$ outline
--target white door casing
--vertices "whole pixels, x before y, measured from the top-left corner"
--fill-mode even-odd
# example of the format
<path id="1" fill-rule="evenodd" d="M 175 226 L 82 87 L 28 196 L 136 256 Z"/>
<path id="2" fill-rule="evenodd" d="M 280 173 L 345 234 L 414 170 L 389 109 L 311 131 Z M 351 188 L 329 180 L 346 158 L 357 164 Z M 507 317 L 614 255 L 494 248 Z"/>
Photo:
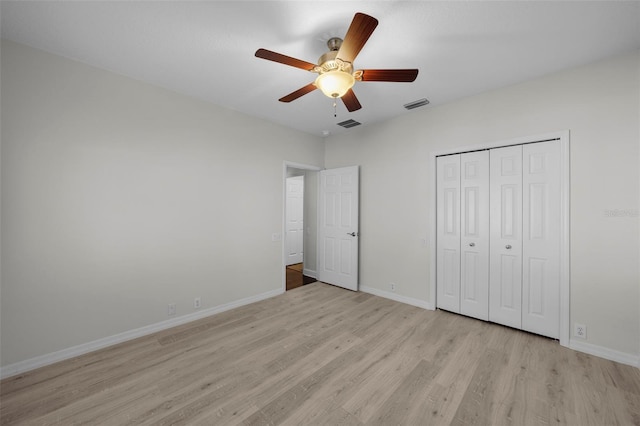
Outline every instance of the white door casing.
<path id="1" fill-rule="evenodd" d="M 304 208 L 304 176 L 297 176 L 295 177 L 290 177 L 286 179 L 286 201 L 285 230 L 286 254 L 285 265 L 291 265 L 303 262 L 304 220 L 303 222 Z"/>
<path id="2" fill-rule="evenodd" d="M 490 150 L 490 278 L 489 317 L 490 321 L 516 328 L 521 328 L 522 324 L 521 316 L 522 304 L 522 145 Z"/>
<path id="3" fill-rule="evenodd" d="M 489 289 L 489 150 L 461 154 L 460 167 L 460 198 L 461 210 L 460 227 L 461 231 L 460 258 L 460 313 L 465 315 L 487 321 L 489 317 L 488 307 Z"/>
<path id="4" fill-rule="evenodd" d="M 558 143 L 550 141 L 525 145 L 523 147 L 523 241 L 522 329 L 554 338 L 559 338 L 560 292 L 560 184 L 560 148 Z"/>
<path id="5" fill-rule="evenodd" d="M 440 225 L 437 229 L 437 290 L 438 294 L 437 307 L 445 310 L 460 313 L 460 209 L 460 154 L 437 157 L 437 221 Z"/>
<path id="6" fill-rule="evenodd" d="M 352 166 L 336 169 L 324 170 L 320 172 L 319 206 L 318 219 L 318 280 L 327 283 L 339 286 L 356 292 L 358 288 L 359 212 L 359 166 Z"/>

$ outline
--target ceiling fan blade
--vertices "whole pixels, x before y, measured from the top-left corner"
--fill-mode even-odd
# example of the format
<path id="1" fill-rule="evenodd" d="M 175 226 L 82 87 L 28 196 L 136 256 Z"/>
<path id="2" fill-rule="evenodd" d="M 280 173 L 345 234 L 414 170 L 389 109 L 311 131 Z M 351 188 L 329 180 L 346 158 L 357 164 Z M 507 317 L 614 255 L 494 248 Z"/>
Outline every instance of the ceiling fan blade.
<path id="1" fill-rule="evenodd" d="M 377 26 L 378 24 L 378 20 L 368 15 L 361 13 L 356 13 L 346 34 L 337 55 L 341 60 L 353 63 L 355 58 L 363 47 Z"/>
<path id="2" fill-rule="evenodd" d="M 362 107 L 355 94 L 352 89 L 349 89 L 342 97 L 343 102 L 349 112 L 352 112 L 361 109 Z"/>
<path id="3" fill-rule="evenodd" d="M 278 100 L 281 102 L 285 102 L 287 103 L 297 99 L 302 96 L 306 94 L 311 92 L 317 88 L 314 84 L 315 83 L 311 83 L 283 97 Z"/>
<path id="4" fill-rule="evenodd" d="M 294 67 L 309 71 L 313 70 L 316 65 L 306 61 L 301 60 L 261 48 L 256 51 L 255 54 L 256 57 L 280 63 Z"/>
<path id="5" fill-rule="evenodd" d="M 362 70 L 361 82 L 362 81 L 397 82 L 412 82 L 416 79 L 419 69 L 386 69 L 388 70 L 380 69 L 375 70 L 373 69 Z"/>

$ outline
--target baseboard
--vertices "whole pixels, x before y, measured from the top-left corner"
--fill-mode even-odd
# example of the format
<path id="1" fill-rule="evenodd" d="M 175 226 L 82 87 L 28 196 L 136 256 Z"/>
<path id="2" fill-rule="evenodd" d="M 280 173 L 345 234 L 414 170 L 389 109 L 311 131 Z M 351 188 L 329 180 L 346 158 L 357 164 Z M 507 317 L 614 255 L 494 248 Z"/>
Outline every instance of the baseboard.
<path id="1" fill-rule="evenodd" d="M 381 290 L 376 288 L 364 286 L 360 286 L 359 290 L 363 292 L 372 294 L 381 297 L 393 300 L 398 302 L 407 304 L 425 309 L 431 310 L 435 310 L 435 307 L 432 303 L 422 300 L 404 296 L 394 293 Z"/>
<path id="2" fill-rule="evenodd" d="M 85 354 L 100 349 L 167 329 L 239 307 L 270 298 L 282 294 L 284 290 L 278 289 L 206 309 L 139 328 L 58 351 L 8 365 L 0 368 L 0 379 L 6 378 L 61 361 Z"/>
<path id="3" fill-rule="evenodd" d="M 0 379 L 6 378 L 48 365 L 133 339 L 144 336 L 216 314 L 273 297 L 283 293 L 282 289 L 278 289 L 228 303 L 157 323 L 86 343 L 5 366 L 0 368 Z M 627 353 L 588 343 L 571 339 L 569 343 L 569 348 L 578 351 L 620 363 L 640 368 L 640 355 Z M 361 286 L 359 291 L 429 310 L 435 310 L 435 306 L 428 302 L 418 299 L 408 297 L 366 286 Z"/>
<path id="4" fill-rule="evenodd" d="M 627 353 L 618 351 L 604 347 L 576 340 L 577 339 L 570 339 L 569 344 L 569 348 L 578 351 L 613 361 L 632 366 L 640 368 L 640 355 Z"/>
<path id="5" fill-rule="evenodd" d="M 317 271 L 305 268 L 303 268 L 303 275 L 316 279 L 317 279 Z"/>

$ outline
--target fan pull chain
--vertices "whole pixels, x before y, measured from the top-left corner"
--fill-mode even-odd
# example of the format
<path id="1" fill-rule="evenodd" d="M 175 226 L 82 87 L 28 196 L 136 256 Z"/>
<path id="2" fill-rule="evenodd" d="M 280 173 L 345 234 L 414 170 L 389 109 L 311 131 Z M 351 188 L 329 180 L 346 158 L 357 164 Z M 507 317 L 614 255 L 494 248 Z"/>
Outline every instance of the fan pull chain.
<path id="1" fill-rule="evenodd" d="M 333 103 L 334 111 L 334 117 L 337 117 L 337 104 L 335 98 L 334 99 Z"/>

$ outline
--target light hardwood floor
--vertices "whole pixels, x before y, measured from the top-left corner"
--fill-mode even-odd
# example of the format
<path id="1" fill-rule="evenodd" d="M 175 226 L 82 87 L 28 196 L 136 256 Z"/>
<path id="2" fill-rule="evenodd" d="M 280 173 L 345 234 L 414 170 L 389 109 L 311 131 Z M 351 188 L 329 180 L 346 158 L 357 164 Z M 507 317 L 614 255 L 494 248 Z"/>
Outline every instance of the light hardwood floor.
<path id="1" fill-rule="evenodd" d="M 95 424 L 118 425 L 140 424 L 263 425 L 289 424 L 366 425 L 538 425 L 559 424 L 582 425 L 640 425 L 640 370 L 566 349 L 549 339 L 441 311 L 429 311 L 366 294 L 351 292 L 317 282 L 288 292 L 283 295 L 1 381 L 1 425 Z"/>

